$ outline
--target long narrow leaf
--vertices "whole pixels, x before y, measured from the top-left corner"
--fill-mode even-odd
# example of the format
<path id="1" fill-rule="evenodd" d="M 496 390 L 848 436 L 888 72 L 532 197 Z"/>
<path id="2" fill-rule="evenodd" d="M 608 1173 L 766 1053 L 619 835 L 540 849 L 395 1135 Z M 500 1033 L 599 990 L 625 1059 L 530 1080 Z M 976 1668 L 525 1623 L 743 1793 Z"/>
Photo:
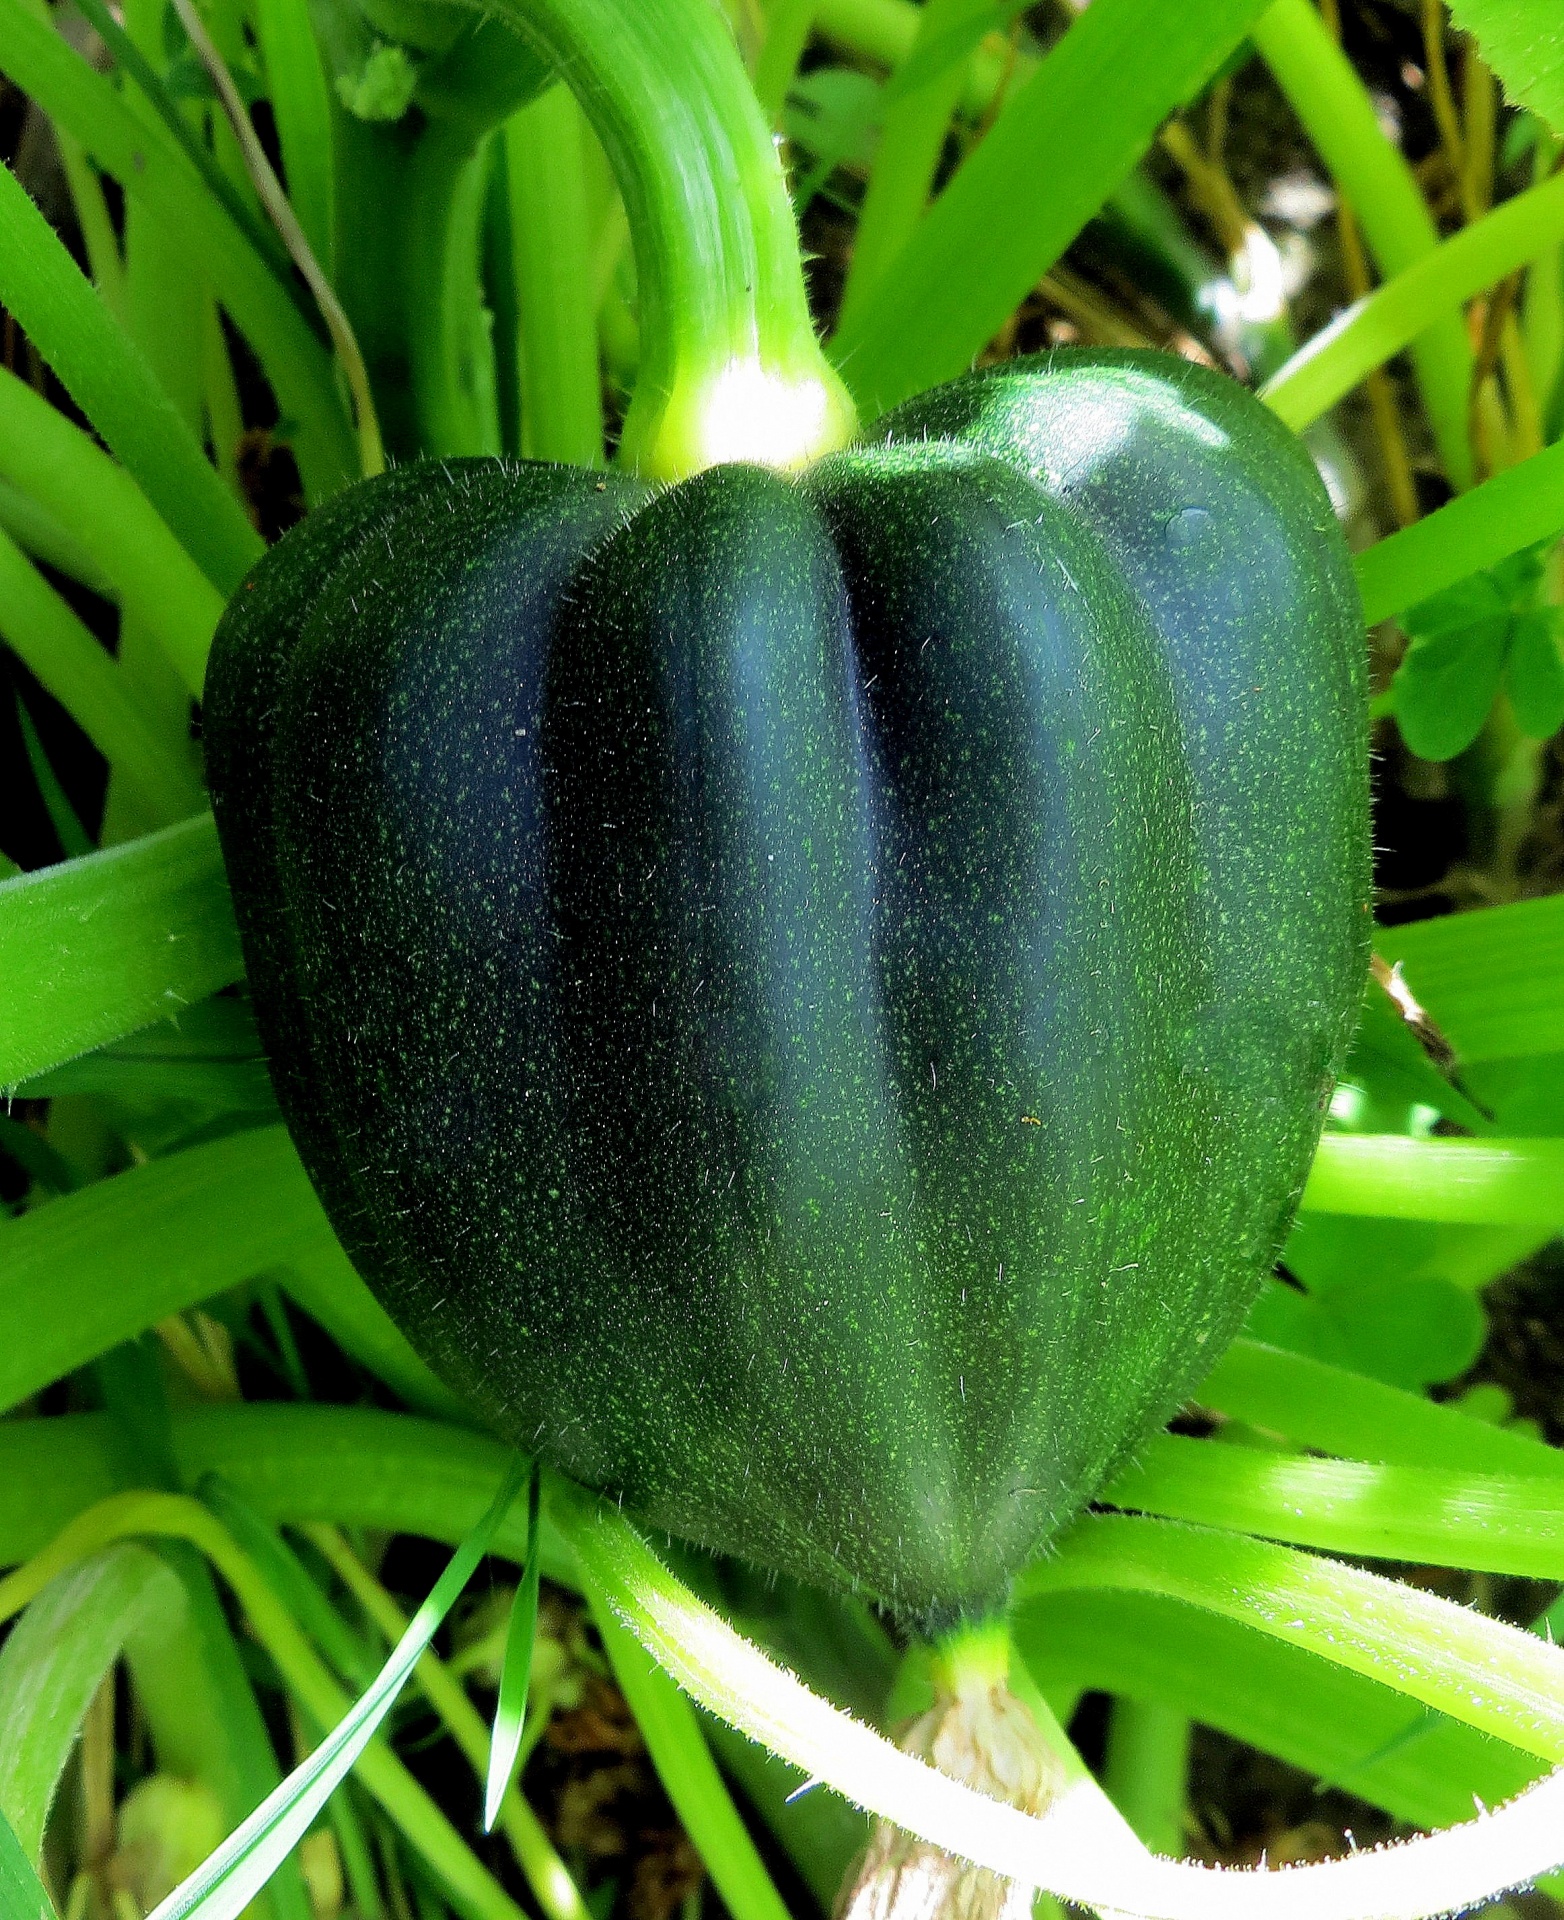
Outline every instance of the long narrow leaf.
<path id="1" fill-rule="evenodd" d="M 1315 1359 L 1240 1337 L 1215 1366 L 1194 1395 L 1200 1405 L 1285 1436 L 1305 1446 L 1354 1459 L 1475 1473 L 1510 1474 L 1526 1478 L 1564 1476 L 1564 1452 L 1547 1446 L 1523 1432 L 1493 1426 L 1446 1406 Z"/>
<path id="2" fill-rule="evenodd" d="M 1369 90 L 1328 30 L 1313 0 L 1274 0 L 1254 28 L 1255 43 L 1358 221 L 1382 278 L 1399 275 L 1436 249 L 1440 236 L 1411 164 L 1382 126 Z M 1454 486 L 1469 485 L 1473 466 L 1466 411 L 1474 358 L 1461 313 L 1452 299 L 1412 343 L 1411 354 L 1441 459 Z"/>
<path id="3" fill-rule="evenodd" d="M 373 1683 L 315 1750 L 193 1876 L 158 1906 L 151 1920 L 235 1920 L 303 1835 L 372 1739 L 433 1636 L 480 1562 L 530 1467 L 517 1456 L 483 1518 L 464 1541 Z"/>
<path id="4" fill-rule="evenodd" d="M 40 1879 L 22 1849 L 4 1814 L 0 1811 L 0 1911 L 10 1920 L 46 1920 L 56 1920 L 54 1909 Z"/>
<path id="5" fill-rule="evenodd" d="M 1463 303 L 1564 240 L 1564 176 L 1556 176 L 1508 200 L 1449 239 L 1434 252 L 1358 302 L 1320 332 L 1262 388 L 1261 395 L 1289 426 L 1298 431 L 1325 413 L 1371 371 L 1401 350 L 1453 303 Z"/>
<path id="6" fill-rule="evenodd" d="M 171 756 L 128 687 L 118 665 L 9 537 L 0 531 L 0 633 L 49 693 L 61 702 L 116 771 L 133 786 L 144 808 L 163 823 L 186 816 L 201 807 L 201 789 L 192 766 Z"/>
<path id="7" fill-rule="evenodd" d="M 118 1175 L 0 1226 L 0 1407 L 6 1407 L 184 1306 L 281 1264 L 330 1231 L 284 1129 L 274 1127 L 226 1137 Z"/>
<path id="8" fill-rule="evenodd" d="M 1264 0 L 1195 0 L 1171 10 L 1156 0 L 1096 0 L 1014 97 L 833 344 L 832 354 L 868 418 L 926 386 L 961 373 L 1134 165 L 1164 119 L 1207 79 L 1263 11 Z"/>
<path id="9" fill-rule="evenodd" d="M 1564 529 L 1564 443 L 1559 443 L 1497 475 L 1418 522 L 1374 544 L 1355 558 L 1366 623 L 1374 624 Z"/>
<path id="10" fill-rule="evenodd" d="M 1419 1140 L 1400 1135 L 1325 1135 L 1305 1189 L 1303 1207 L 1319 1211 L 1460 1224 L 1564 1227 L 1564 1139 Z"/>
<path id="11" fill-rule="evenodd" d="M 0 169 L 0 296 L 72 396 L 218 590 L 229 593 L 263 549 L 262 542 L 156 382 L 147 365 L 9 169 Z"/>
<path id="12" fill-rule="evenodd" d="M 541 1557 L 539 1476 L 534 1470 L 529 1495 L 527 1554 L 510 1612 L 496 1710 L 492 1730 L 484 1792 L 483 1830 L 492 1832 L 514 1775 L 525 1721 L 538 1611 Z"/>
<path id="13" fill-rule="evenodd" d="M 135 619 L 157 640 L 190 691 L 198 693 L 223 598 L 181 546 L 131 476 L 86 434 L 12 373 L 0 367 L 0 470 L 21 510 L 12 533 L 47 562 L 119 600 L 122 613 Z M 52 536 L 68 528 L 68 543 L 85 543 L 91 550 L 93 568 L 84 572 Z"/>
<path id="14" fill-rule="evenodd" d="M 357 453 L 328 350 L 303 314 L 290 289 L 221 204 L 206 189 L 198 173 L 162 126 L 134 113 L 109 81 L 93 70 L 50 24 L 34 18 L 22 0 L 0 0 L 0 70 L 75 138 L 101 168 L 184 237 L 210 277 L 213 292 L 254 349 L 286 415 L 297 424 L 295 445 L 310 498 L 319 500 L 358 474 Z"/>
<path id="15" fill-rule="evenodd" d="M 1564 1051 L 1564 894 L 1414 923 L 1379 932 L 1375 944 L 1385 960 L 1401 963 L 1408 986 L 1439 1026 L 1463 1063 Z"/>
<path id="16" fill-rule="evenodd" d="M 1428 1468 L 1316 1460 L 1162 1435 L 1148 1442 L 1138 1463 L 1101 1494 L 1103 1503 L 1170 1519 L 1239 1531 L 1346 1555 L 1477 1569 L 1548 1580 L 1564 1580 L 1564 1480 L 1452 1473 Z"/>
<path id="17" fill-rule="evenodd" d="M 617 1679 L 665 1788 L 734 1920 L 786 1920 L 787 1912 L 723 1784 L 689 1703 L 614 1611 L 607 1591 L 592 1577 L 590 1589 L 594 1617 Z"/>
<path id="18" fill-rule="evenodd" d="M 242 962 L 211 815 L 206 814 L 117 848 L 0 883 L 0 1087 L 9 1087 L 93 1048 L 174 1014 L 241 976 Z"/>
<path id="19" fill-rule="evenodd" d="M 61 1574 L 31 1606 L 0 1650 L 0 1808 L 28 1860 L 38 1860 L 50 1807 L 90 1702 L 131 1636 L 153 1615 L 183 1606 L 178 1578 L 158 1556 L 139 1544 L 124 1543 L 109 1547 Z"/>

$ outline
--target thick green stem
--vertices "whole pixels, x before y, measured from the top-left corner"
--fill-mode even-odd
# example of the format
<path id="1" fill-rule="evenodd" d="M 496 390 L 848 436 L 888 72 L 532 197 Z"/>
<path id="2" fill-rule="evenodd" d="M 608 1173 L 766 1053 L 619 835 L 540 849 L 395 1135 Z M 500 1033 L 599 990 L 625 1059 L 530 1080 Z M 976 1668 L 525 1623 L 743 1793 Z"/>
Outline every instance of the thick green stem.
<path id="1" fill-rule="evenodd" d="M 780 467 L 794 466 L 845 443 L 856 425 L 850 400 L 820 352 L 808 310 L 791 207 L 773 141 L 728 32 L 706 0 L 505 0 L 504 13 L 539 45 L 575 91 L 614 167 L 635 237 L 641 323 L 641 372 L 622 440 L 622 459 L 650 477 L 675 478 L 723 460 L 749 459 Z"/>

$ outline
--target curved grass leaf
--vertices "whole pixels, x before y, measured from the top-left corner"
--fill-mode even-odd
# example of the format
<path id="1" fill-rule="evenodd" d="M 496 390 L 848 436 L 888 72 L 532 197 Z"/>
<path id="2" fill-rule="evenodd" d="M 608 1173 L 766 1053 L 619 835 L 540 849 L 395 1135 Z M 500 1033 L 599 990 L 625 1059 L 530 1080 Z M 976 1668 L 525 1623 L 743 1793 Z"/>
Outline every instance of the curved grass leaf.
<path id="1" fill-rule="evenodd" d="M 194 1302 L 277 1266 L 330 1232 L 285 1130 L 274 1127 L 231 1135 L 97 1183 L 0 1226 L 0 1407 L 9 1407 L 47 1383 Z"/>
<path id="2" fill-rule="evenodd" d="M 530 1466 L 517 1456 L 482 1519 L 463 1542 L 371 1686 L 308 1757 L 194 1875 L 157 1907 L 150 1920 L 236 1920 L 301 1838 L 372 1739 L 437 1630 L 480 1562 Z"/>
<path id="3" fill-rule="evenodd" d="M 242 961 L 212 818 L 205 814 L 117 848 L 0 882 L 0 1087 L 10 1087 L 104 1043 L 171 1016 L 241 976 Z"/>
<path id="4" fill-rule="evenodd" d="M 48 1813 L 89 1704 L 128 1641 L 154 1615 L 182 1609 L 183 1595 L 177 1577 L 164 1561 L 146 1547 L 127 1542 L 111 1546 L 62 1573 L 27 1610 L 0 1651 L 0 1807 L 29 1861 L 39 1860 Z"/>
<path id="5" fill-rule="evenodd" d="M 1345 1555 L 1484 1570 L 1546 1580 L 1564 1580 L 1564 1479 L 1462 1474 L 1430 1468 L 1316 1460 L 1159 1434 L 1145 1445 L 1140 1461 L 1100 1495 L 1103 1503 L 1156 1516 L 1247 1533 Z"/>
<path id="6" fill-rule="evenodd" d="M 997 121 L 866 296 L 854 321 L 832 342 L 832 356 L 868 419 L 922 388 L 961 373 L 1134 165 L 1167 115 L 1197 91 L 1263 12 L 1263 0 L 1194 0 L 1171 11 L 1152 0 L 1095 0 L 1001 112 Z"/>
<path id="7" fill-rule="evenodd" d="M 1376 936 L 1376 948 L 1386 960 L 1400 963 L 1408 986 L 1447 1038 L 1462 1064 L 1564 1052 L 1564 895 L 1558 895 L 1383 929 Z"/>
<path id="8" fill-rule="evenodd" d="M 55 1912 L 41 1881 L 21 1847 L 2 1811 L 0 1811 L 0 1910 L 8 1920 L 56 1920 Z"/>
<path id="9" fill-rule="evenodd" d="M 220 593 L 230 593 L 263 549 L 263 543 L 157 383 L 148 366 L 9 169 L 0 169 L 0 296 L 83 411 Z"/>
<path id="10" fill-rule="evenodd" d="M 212 291 L 254 349 L 286 417 L 293 423 L 294 443 L 309 496 L 318 501 L 359 473 L 355 444 L 329 354 L 284 281 L 205 184 L 163 126 L 135 113 L 107 79 L 95 72 L 49 23 L 34 18 L 22 0 L 0 0 L 0 69 L 77 141 L 99 166 L 185 240 L 209 276 Z"/>
<path id="11" fill-rule="evenodd" d="M 1411 526 L 1381 540 L 1356 556 L 1355 565 L 1367 624 L 1373 625 L 1564 529 L 1564 443 L 1559 443 L 1500 473 Z"/>
<path id="12" fill-rule="evenodd" d="M 1417 1139 L 1391 1134 L 1342 1134 L 1324 1136 L 1305 1190 L 1302 1207 L 1318 1211 L 1459 1224 L 1564 1227 L 1564 1140 L 1526 1139 Z"/>
<path id="13" fill-rule="evenodd" d="M 526 1714 L 538 1611 L 541 1556 L 539 1476 L 534 1468 L 529 1492 L 527 1553 L 510 1611 L 496 1709 L 492 1729 L 484 1791 L 483 1825 L 485 1832 L 492 1832 L 516 1769 Z"/>
<path id="14" fill-rule="evenodd" d="M 223 599 L 179 543 L 133 479 L 87 435 L 14 374 L 0 366 L 0 469 L 27 518 L 11 529 L 24 546 L 42 534 L 38 557 L 119 600 L 122 613 L 138 621 L 157 641 L 193 694 L 199 687 Z M 70 550 L 75 542 L 92 551 L 92 566 L 83 570 Z M 54 537 L 55 528 L 71 529 L 64 547 Z M 7 49 L 0 32 L 0 66 Z M 0 26 L 8 1 L 0 0 Z"/>
<path id="15" fill-rule="evenodd" d="M 1306 1447 L 1362 1461 L 1541 1478 L 1564 1477 L 1564 1454 L 1523 1433 L 1490 1425 L 1456 1410 L 1326 1363 L 1242 1337 L 1235 1341 L 1192 1396 L 1198 1404 L 1284 1436 Z"/>
<path id="16" fill-rule="evenodd" d="M 1445 241 L 1432 253 L 1359 301 L 1318 333 L 1261 390 L 1261 395 L 1285 423 L 1298 432 L 1330 409 L 1372 371 L 1409 344 L 1453 304 L 1463 303 L 1564 240 L 1564 175 L 1556 176 L 1511 198 Z"/>

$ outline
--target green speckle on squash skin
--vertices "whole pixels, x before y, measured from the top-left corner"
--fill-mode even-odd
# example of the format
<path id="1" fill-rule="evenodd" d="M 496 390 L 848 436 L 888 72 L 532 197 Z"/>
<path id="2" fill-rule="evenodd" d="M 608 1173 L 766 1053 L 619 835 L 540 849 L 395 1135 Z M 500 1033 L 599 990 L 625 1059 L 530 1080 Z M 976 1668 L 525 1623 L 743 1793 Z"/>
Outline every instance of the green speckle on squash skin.
<path id="1" fill-rule="evenodd" d="M 826 1585 L 850 1585 L 933 1627 L 1001 1604 L 1007 1583 L 1189 1392 L 1239 1324 L 1290 1222 L 1355 1010 L 1367 953 L 1367 784 L 1362 632 L 1347 558 L 1306 455 L 1247 394 L 1158 357 L 1084 354 L 1000 368 L 935 391 L 797 478 L 722 466 L 657 494 L 624 477 L 475 461 L 401 471 L 335 502 L 265 561 L 224 622 L 210 675 L 206 733 L 215 804 L 280 1095 L 307 1165 L 353 1257 L 424 1355 L 502 1431 L 671 1532 Z"/>

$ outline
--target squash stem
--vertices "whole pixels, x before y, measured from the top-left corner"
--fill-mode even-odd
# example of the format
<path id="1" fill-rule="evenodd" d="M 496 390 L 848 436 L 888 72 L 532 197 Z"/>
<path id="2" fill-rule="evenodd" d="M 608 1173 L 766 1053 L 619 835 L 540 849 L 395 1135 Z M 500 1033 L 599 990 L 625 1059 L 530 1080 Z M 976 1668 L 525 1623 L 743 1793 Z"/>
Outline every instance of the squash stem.
<path id="1" fill-rule="evenodd" d="M 792 468 L 847 443 L 856 427 L 852 403 L 820 350 L 808 310 L 791 205 L 774 143 L 728 31 L 708 0 L 502 0 L 500 11 L 535 44 L 575 92 L 610 158 L 625 203 L 635 250 L 640 299 L 641 371 L 621 441 L 621 462 L 651 479 L 677 479 L 720 461 L 746 460 Z"/>

